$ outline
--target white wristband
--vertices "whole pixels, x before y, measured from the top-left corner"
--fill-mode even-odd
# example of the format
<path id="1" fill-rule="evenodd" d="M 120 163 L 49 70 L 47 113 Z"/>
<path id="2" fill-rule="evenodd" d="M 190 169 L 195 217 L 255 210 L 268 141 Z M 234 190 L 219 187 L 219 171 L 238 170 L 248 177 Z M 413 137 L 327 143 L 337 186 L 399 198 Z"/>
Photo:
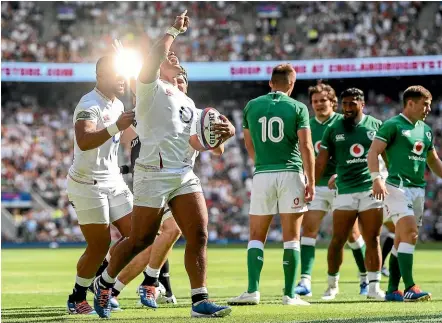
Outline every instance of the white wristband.
<path id="1" fill-rule="evenodd" d="M 121 131 L 119 130 L 117 125 L 115 124 L 117 123 L 115 123 L 111 125 L 106 128 L 106 129 L 110 135 L 112 137 Z"/>
<path id="2" fill-rule="evenodd" d="M 176 38 L 180 33 L 180 31 L 174 27 L 172 26 L 167 29 L 166 34 L 168 34 L 172 36 L 174 38 Z"/>
<path id="3" fill-rule="evenodd" d="M 378 178 L 381 178 L 382 180 L 382 177 L 380 173 L 381 172 L 373 172 L 369 175 L 371 175 L 371 178 L 373 182 Z"/>

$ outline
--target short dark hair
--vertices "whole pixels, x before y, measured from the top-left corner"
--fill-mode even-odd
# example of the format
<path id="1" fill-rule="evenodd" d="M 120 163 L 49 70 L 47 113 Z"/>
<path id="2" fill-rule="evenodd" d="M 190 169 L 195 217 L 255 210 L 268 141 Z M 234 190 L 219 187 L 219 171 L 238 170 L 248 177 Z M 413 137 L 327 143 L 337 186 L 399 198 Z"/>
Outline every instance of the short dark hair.
<path id="1" fill-rule="evenodd" d="M 272 83 L 277 84 L 289 84 L 290 82 L 290 78 L 289 80 L 290 75 L 294 74 L 296 79 L 296 74 L 295 70 L 291 64 L 289 63 L 283 63 L 285 64 L 280 64 L 275 67 L 274 68 L 272 72 L 271 81 Z"/>
<path id="2" fill-rule="evenodd" d="M 408 87 L 404 92 L 403 95 L 403 106 L 405 107 L 409 99 L 414 101 L 422 99 L 422 98 L 427 99 L 432 99 L 432 96 L 429 90 L 428 90 L 422 86 L 418 85 Z"/>
<path id="3" fill-rule="evenodd" d="M 333 106 L 333 110 L 336 111 L 338 104 L 337 105 L 338 100 L 335 91 L 330 85 L 322 83 L 318 83 L 318 84 L 314 86 L 310 86 L 308 89 L 308 92 L 310 104 L 312 103 L 312 98 L 313 94 L 315 94 L 325 92 L 327 93 L 327 98 L 332 102 Z"/>
<path id="4" fill-rule="evenodd" d="M 365 102 L 364 93 L 363 91 L 357 88 L 348 88 L 341 93 L 340 98 L 342 99 L 345 97 L 353 97 L 360 101 Z"/>
<path id="5" fill-rule="evenodd" d="M 109 55 L 107 55 L 102 57 L 97 61 L 96 66 L 96 72 L 98 75 L 98 72 L 104 68 L 104 69 L 113 68 L 113 64 L 115 64 L 115 56 Z"/>

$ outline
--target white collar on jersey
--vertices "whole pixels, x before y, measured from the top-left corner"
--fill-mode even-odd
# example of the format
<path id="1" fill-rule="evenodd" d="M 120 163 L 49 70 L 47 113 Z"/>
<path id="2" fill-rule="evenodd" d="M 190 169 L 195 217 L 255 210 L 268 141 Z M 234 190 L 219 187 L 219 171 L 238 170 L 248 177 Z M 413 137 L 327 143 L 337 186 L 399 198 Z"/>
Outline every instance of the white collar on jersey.
<path id="1" fill-rule="evenodd" d="M 97 87 L 95 87 L 94 90 L 107 102 L 112 102 L 112 100 L 105 95 L 100 91 L 99 91 Z"/>
<path id="2" fill-rule="evenodd" d="M 412 125 L 415 125 L 411 120 L 402 113 L 400 113 L 400 117 L 401 116 Z"/>
<path id="3" fill-rule="evenodd" d="M 335 114 L 335 112 L 332 112 L 329 117 L 330 118 L 328 118 L 325 120 L 321 122 L 315 115 L 315 117 L 316 121 L 320 124 L 324 124 L 326 123 L 330 120 L 332 119 Z"/>

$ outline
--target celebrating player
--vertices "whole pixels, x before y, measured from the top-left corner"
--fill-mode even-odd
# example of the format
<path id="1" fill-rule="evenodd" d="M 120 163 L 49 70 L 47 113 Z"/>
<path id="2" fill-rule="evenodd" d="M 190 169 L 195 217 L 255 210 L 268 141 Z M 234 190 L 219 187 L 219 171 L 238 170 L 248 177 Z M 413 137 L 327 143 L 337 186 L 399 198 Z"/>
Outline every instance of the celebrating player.
<path id="1" fill-rule="evenodd" d="M 110 317 L 110 291 L 114 284 L 117 275 L 132 258 L 150 245 L 154 240 L 161 222 L 162 211 L 167 203 L 186 240 L 185 266 L 188 273 L 191 287 L 192 302 L 191 317 L 222 317 L 228 315 L 231 311 L 230 307 L 217 305 L 209 300 L 206 282 L 207 261 L 206 259 L 208 214 L 199 179 L 193 172 L 193 162 L 194 150 L 204 151 L 196 133 L 196 122 L 197 112 L 193 101 L 171 84 L 175 76 L 181 72 L 181 67 L 167 54 L 174 39 L 188 28 L 189 20 L 185 12 L 176 18 L 175 23 L 157 43 L 146 58 L 137 81 L 137 131 L 140 137 L 141 145 L 140 155 L 134 168 L 134 208 L 132 220 L 132 228 L 129 238 L 123 241 L 117 246 L 106 270 L 94 282 L 95 293 L 94 308 L 100 317 Z M 224 123 L 216 126 L 216 133 L 223 142 L 234 135 L 234 126 L 223 116 Z M 222 153 L 224 148 L 222 144 L 217 149 L 217 153 Z"/>
<path id="2" fill-rule="evenodd" d="M 117 302 L 115 299 L 126 286 L 143 271 L 144 279 L 138 290 L 140 297 L 140 303 L 145 306 L 152 308 L 157 308 L 157 304 L 156 299 L 158 295 L 156 290 L 160 283 L 165 287 L 165 296 L 160 296 L 159 302 L 170 303 L 176 303 L 176 299 L 172 292 L 169 276 L 169 265 L 167 257 L 174 244 L 180 236 L 181 232 L 168 207 L 166 208 L 162 217 L 162 221 L 159 234 L 152 245 L 137 255 L 119 274 L 112 291 L 111 307 L 113 311 Z M 141 144 L 138 136 L 131 141 L 131 167 L 125 166 L 129 169 L 133 169 L 135 162 L 139 155 Z M 187 94 L 188 80 L 184 68 L 177 77 L 174 83 L 184 94 Z M 169 52 L 172 60 L 177 60 L 173 53 Z"/>
<path id="3" fill-rule="evenodd" d="M 132 195 L 121 174 L 117 162 L 117 155 L 120 139 L 120 132 L 126 129 L 132 124 L 134 117 L 134 112 L 124 112 L 123 103 L 115 96 L 124 94 L 124 78 L 117 75 L 115 68 L 115 58 L 111 56 L 106 56 L 99 59 L 96 66 L 97 81 L 96 88 L 82 97 L 74 112 L 73 120 L 75 128 L 73 165 L 69 169 L 67 185 L 68 197 L 76 212 L 81 229 L 87 243 L 86 249 L 77 264 L 77 275 L 74 289 L 67 302 L 68 312 L 74 314 L 90 314 L 95 313 L 86 300 L 87 289 L 94 279 L 96 272 L 108 251 L 111 240 L 110 231 L 110 223 L 114 224 L 125 238 L 129 236 L 131 225 L 130 214 L 132 210 Z"/>
<path id="4" fill-rule="evenodd" d="M 381 256 L 379 240 L 383 217 L 382 210 L 383 206 L 382 201 L 375 199 L 371 191 L 371 181 L 366 158 L 370 146 L 376 132 L 380 128 L 381 121 L 363 114 L 364 100 L 364 94 L 360 89 L 350 88 L 341 93 L 344 118 L 336 121 L 325 129 L 316 163 L 316 180 L 320 179 L 331 157 L 336 161 L 336 180 L 337 194 L 333 202 L 333 236 L 328 249 L 328 288 L 324 294 L 323 299 L 334 299 L 338 293 L 339 269 L 343 259 L 343 248 L 349 234 L 357 218 L 361 226 L 363 237 L 366 244 L 366 251 L 365 264 L 368 271 L 369 284 L 367 297 L 373 299 L 384 299 L 385 294 L 380 288 L 380 282 Z"/>
<path id="5" fill-rule="evenodd" d="M 315 256 L 315 250 L 316 238 L 318 234 L 322 220 L 327 213 L 331 211 L 332 204 L 335 194 L 335 190 L 328 187 L 329 181 L 336 174 L 336 160 L 331 158 L 328 162 L 323 175 L 317 183 L 315 198 L 308 205 L 308 210 L 303 219 L 302 224 L 303 230 L 301 240 L 301 280 L 295 289 L 295 293 L 304 296 L 312 296 L 311 289 L 311 277 Z M 312 140 L 316 155 L 318 154 L 323 134 L 326 128 L 335 121 L 342 119 L 342 115 L 335 112 L 337 108 L 337 97 L 334 90 L 330 85 L 324 84 L 319 84 L 309 88 L 309 97 L 315 116 L 310 119 L 310 124 Z M 348 238 L 348 244 L 352 250 L 357 265 L 360 273 L 360 294 L 366 295 L 368 285 L 366 269 L 364 264 L 365 248 L 365 243 L 359 231 L 357 219 Z"/>
<path id="6" fill-rule="evenodd" d="M 404 111 L 397 116 L 386 121 L 379 130 L 371 146 L 368 157 L 368 161 L 373 183 L 373 191 L 376 198 L 384 199 L 387 210 L 396 227 L 394 245 L 391 252 L 389 264 L 390 274 L 386 301 L 423 301 L 431 299 L 431 294 L 423 291 L 413 282 L 413 256 L 418 236 L 418 227 L 422 225 L 422 220 L 424 208 L 426 182 L 424 178 L 426 163 L 438 177 L 442 177 L 442 164 L 433 145 L 433 134 L 431 128 L 423 122 L 431 110 L 432 94 L 422 86 L 410 86 L 403 94 Z M 375 161 L 385 150 L 387 154 L 389 174 L 385 184 L 382 180 L 378 166 Z M 404 294 L 399 289 L 399 283 L 402 276 L 405 287 Z"/>
<path id="7" fill-rule="evenodd" d="M 285 280 L 284 296 L 281 302 L 285 305 L 310 305 L 294 293 L 296 271 L 299 262 L 300 252 L 300 229 L 303 215 L 307 210 L 306 204 L 314 198 L 314 155 L 310 131 L 308 109 L 303 103 L 290 98 L 295 83 L 296 75 L 295 71 L 290 64 L 282 64 L 274 67 L 270 82 L 271 92 L 250 101 L 244 109 L 243 123 L 245 144 L 249 155 L 255 162 L 255 170 L 252 187 L 249 223 L 250 229 L 250 240 L 248 244 L 247 262 L 248 266 L 248 290 L 239 296 L 229 300 L 228 304 L 258 304 L 260 300 L 259 281 L 264 259 L 264 245 L 267 237 L 267 233 L 274 214 L 280 213 L 284 245 L 283 265 Z M 307 183 L 304 175 L 304 171 L 307 177 Z"/>

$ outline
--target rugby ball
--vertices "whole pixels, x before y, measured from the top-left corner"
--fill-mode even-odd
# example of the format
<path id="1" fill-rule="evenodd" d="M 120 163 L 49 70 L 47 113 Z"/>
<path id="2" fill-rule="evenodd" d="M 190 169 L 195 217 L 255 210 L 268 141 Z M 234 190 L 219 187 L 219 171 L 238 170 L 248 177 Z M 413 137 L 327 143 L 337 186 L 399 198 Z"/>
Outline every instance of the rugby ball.
<path id="1" fill-rule="evenodd" d="M 203 109 L 197 120 L 196 129 L 197 127 L 197 134 L 200 141 L 204 148 L 211 150 L 217 148 L 221 144 L 221 140 L 218 139 L 213 128 L 214 124 L 222 122 L 220 118 L 220 113 L 214 108 L 209 107 L 204 109 Z"/>

